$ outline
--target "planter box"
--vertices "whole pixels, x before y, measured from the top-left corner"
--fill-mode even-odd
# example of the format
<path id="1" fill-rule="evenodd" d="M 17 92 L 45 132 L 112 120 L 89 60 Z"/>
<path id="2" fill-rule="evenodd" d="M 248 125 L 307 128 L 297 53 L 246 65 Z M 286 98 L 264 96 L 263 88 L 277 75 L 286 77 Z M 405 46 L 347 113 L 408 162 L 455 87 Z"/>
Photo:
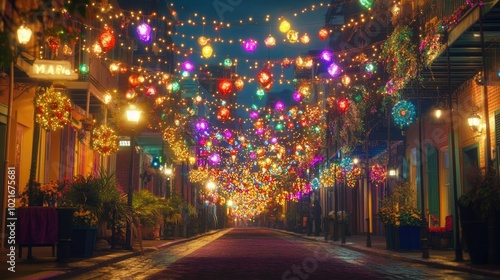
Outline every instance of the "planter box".
<path id="1" fill-rule="evenodd" d="M 387 250 L 402 251 L 410 251 L 419 250 L 421 241 L 420 238 L 420 232 L 421 228 L 418 226 L 405 226 L 397 227 L 393 225 L 385 225 L 386 245 Z"/>
<path id="2" fill-rule="evenodd" d="M 92 257 L 96 240 L 97 234 L 97 227 L 88 227 L 86 228 L 73 228 L 71 234 L 71 257 Z"/>

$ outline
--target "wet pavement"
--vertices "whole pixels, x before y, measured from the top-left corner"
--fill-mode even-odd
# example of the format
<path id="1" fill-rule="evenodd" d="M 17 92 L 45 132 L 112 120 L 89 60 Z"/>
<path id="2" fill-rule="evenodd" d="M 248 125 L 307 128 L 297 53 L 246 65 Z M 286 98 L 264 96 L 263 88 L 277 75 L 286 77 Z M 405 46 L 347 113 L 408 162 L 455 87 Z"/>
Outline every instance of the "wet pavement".
<path id="1" fill-rule="evenodd" d="M 189 239 L 169 240 L 144 240 L 144 257 L 135 247 L 133 252 L 127 251 L 95 251 L 93 258 L 73 259 L 67 263 L 61 264 L 56 262 L 49 248 L 33 248 L 34 260 L 21 259 L 17 261 L 16 273 L 7 272 L 3 267 L 0 273 L 1 279 L 294 279 L 476 279 L 500 279 L 500 267 L 485 265 L 471 265 L 464 252 L 465 262 L 453 262 L 454 250 L 430 250 L 430 259 L 422 259 L 422 252 L 393 252 L 385 249 L 385 238 L 372 235 L 372 247 L 366 248 L 366 236 L 347 236 L 345 245 L 338 241 L 325 241 L 324 237 L 309 236 L 279 230 L 263 228 L 238 228 L 225 230 L 215 231 Z"/>

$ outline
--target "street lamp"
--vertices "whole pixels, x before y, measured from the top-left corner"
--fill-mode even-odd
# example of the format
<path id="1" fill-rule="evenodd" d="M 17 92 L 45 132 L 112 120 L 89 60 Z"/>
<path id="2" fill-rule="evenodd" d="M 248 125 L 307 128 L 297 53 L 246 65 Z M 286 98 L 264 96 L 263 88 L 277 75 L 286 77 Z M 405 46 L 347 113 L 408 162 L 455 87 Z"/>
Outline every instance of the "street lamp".
<path id="1" fill-rule="evenodd" d="M 169 182 L 169 186 L 168 193 L 166 191 L 166 196 L 167 198 L 171 196 L 172 194 L 172 179 L 173 169 L 170 167 L 165 167 L 164 169 L 164 173 L 168 178 Z"/>
<path id="2" fill-rule="evenodd" d="M 127 195 L 127 205 L 131 212 L 132 210 L 133 188 L 133 182 L 134 152 L 135 148 L 134 131 L 135 127 L 138 123 L 140 118 L 141 112 L 134 104 L 130 104 L 126 112 L 127 121 L 130 123 L 131 130 L 130 137 L 130 152 L 129 175 L 129 183 Z M 131 237 L 132 232 L 131 231 L 131 219 L 127 219 L 126 241 L 125 245 L 125 249 L 132 250 Z"/>

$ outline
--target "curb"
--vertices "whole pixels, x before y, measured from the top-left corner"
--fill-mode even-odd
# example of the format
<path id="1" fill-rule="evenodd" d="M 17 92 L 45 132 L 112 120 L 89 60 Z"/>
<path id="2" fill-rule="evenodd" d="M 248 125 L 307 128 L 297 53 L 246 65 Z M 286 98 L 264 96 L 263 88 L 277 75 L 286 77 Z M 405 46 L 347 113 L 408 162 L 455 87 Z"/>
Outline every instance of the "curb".
<path id="1" fill-rule="evenodd" d="M 117 251 L 118 256 L 114 257 L 101 256 L 101 257 L 85 259 L 80 261 L 85 262 L 94 263 L 85 267 L 77 268 L 73 269 L 66 272 L 64 271 L 53 271 L 51 275 L 42 279 L 53 279 L 57 280 L 62 279 L 66 279 L 70 277 L 74 277 L 99 268 L 102 267 L 107 266 L 113 263 L 125 260 L 129 258 L 142 255 L 140 251 L 129 252 Z M 177 240 L 152 247 L 145 248 L 143 251 L 144 255 L 154 252 L 158 251 L 158 249 L 166 248 L 171 246 L 180 244 L 188 242 L 205 236 L 209 236 L 217 233 L 223 230 L 228 230 L 226 229 L 219 229 L 191 237 Z"/>

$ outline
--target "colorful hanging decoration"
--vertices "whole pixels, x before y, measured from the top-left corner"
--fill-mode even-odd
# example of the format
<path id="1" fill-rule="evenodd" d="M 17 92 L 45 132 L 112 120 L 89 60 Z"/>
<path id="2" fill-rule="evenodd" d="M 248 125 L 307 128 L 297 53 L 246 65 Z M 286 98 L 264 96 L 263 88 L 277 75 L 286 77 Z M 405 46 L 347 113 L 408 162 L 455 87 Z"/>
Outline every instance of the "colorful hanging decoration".
<path id="1" fill-rule="evenodd" d="M 362 6 L 368 9 L 372 7 L 373 1 L 374 0 L 359 0 L 359 2 L 361 5 Z"/>
<path id="2" fill-rule="evenodd" d="M 385 182 L 387 174 L 385 168 L 379 164 L 376 164 L 372 166 L 370 170 L 370 181 L 374 183 L 377 186 Z"/>
<path id="3" fill-rule="evenodd" d="M 229 68 L 232 67 L 233 63 L 233 62 L 230 58 L 226 58 L 223 63 L 223 64 L 225 68 Z"/>
<path id="4" fill-rule="evenodd" d="M 329 50 L 325 50 L 321 52 L 320 57 L 323 61 L 327 62 L 331 62 L 333 60 L 333 56 L 332 52 L 328 51 Z"/>
<path id="5" fill-rule="evenodd" d="M 201 45 L 202 47 L 208 44 L 209 40 L 210 39 L 208 39 L 204 36 L 200 36 L 197 41 L 200 47 Z"/>
<path id="6" fill-rule="evenodd" d="M 322 28 L 318 31 L 318 35 L 321 40 L 325 40 L 329 36 L 329 32 L 326 28 Z"/>
<path id="7" fill-rule="evenodd" d="M 212 56 L 213 52 L 213 48 L 209 45 L 205 45 L 204 47 L 203 45 L 202 52 L 202 56 L 205 58 L 210 58 Z"/>
<path id="8" fill-rule="evenodd" d="M 310 42 L 310 38 L 308 34 L 306 33 L 304 33 L 300 38 L 300 42 L 303 44 L 308 44 Z"/>
<path id="9" fill-rule="evenodd" d="M 70 45 L 66 44 L 64 44 L 62 48 L 62 53 L 65 58 L 66 58 L 70 57 L 73 53 L 73 49 Z"/>
<path id="10" fill-rule="evenodd" d="M 238 91 L 241 91 L 242 90 L 244 86 L 244 82 L 242 78 L 237 78 L 234 82 L 235 89 Z"/>
<path id="11" fill-rule="evenodd" d="M 330 76 L 332 77 L 336 77 L 341 73 L 341 69 L 340 68 L 336 63 L 332 62 L 328 67 L 327 70 Z"/>
<path id="12" fill-rule="evenodd" d="M 128 82 L 131 87 L 135 87 L 140 84 L 139 79 L 139 75 L 134 73 L 130 75 L 128 79 Z"/>
<path id="13" fill-rule="evenodd" d="M 81 64 L 79 67 L 80 72 L 83 76 L 84 75 L 88 74 L 89 70 L 90 70 L 88 65 L 86 64 Z"/>
<path id="14" fill-rule="evenodd" d="M 394 119 L 394 122 L 402 128 L 411 125 L 415 120 L 416 116 L 416 112 L 415 107 L 412 103 L 408 101 L 402 100 L 395 104 L 392 110 L 392 114 Z"/>
<path id="15" fill-rule="evenodd" d="M 195 66 L 194 65 L 191 61 L 187 60 L 189 61 L 184 61 L 181 65 L 181 66 L 183 70 L 188 72 L 190 73 L 194 70 Z"/>
<path id="16" fill-rule="evenodd" d="M 111 29 L 108 25 L 105 25 L 104 30 L 104 32 L 100 34 L 98 38 L 98 42 L 103 52 L 106 52 L 110 50 L 115 46 L 116 42 L 115 36 L 114 35 Z"/>
<path id="17" fill-rule="evenodd" d="M 54 36 L 49 36 L 48 38 L 47 36 L 46 42 L 50 50 L 54 53 L 56 53 L 59 47 L 60 43 L 60 39 L 58 37 Z"/>
<path id="18" fill-rule="evenodd" d="M 281 63 L 282 67 L 286 69 L 290 67 L 291 66 L 293 62 L 289 59 L 288 58 L 284 58 Z"/>
<path id="19" fill-rule="evenodd" d="M 299 33 L 297 31 L 293 30 L 289 30 L 287 33 L 287 39 L 291 44 L 296 43 L 299 39 Z"/>
<path id="20" fill-rule="evenodd" d="M 118 73 L 120 66 L 120 64 L 116 63 L 111 63 L 109 67 L 110 74 L 113 76 L 114 76 Z"/>
<path id="21" fill-rule="evenodd" d="M 138 37 L 140 40 L 146 43 L 150 42 L 152 39 L 152 30 L 150 26 L 146 23 L 142 23 L 138 25 L 136 29 Z"/>
<path id="22" fill-rule="evenodd" d="M 220 107 L 217 114 L 217 119 L 224 122 L 225 121 L 227 121 L 230 117 L 231 114 L 229 109 L 226 107 Z"/>
<path id="23" fill-rule="evenodd" d="M 253 39 L 248 39 L 244 41 L 243 40 L 242 46 L 245 51 L 250 52 L 250 53 L 255 51 L 257 47 L 257 41 Z"/>
<path id="24" fill-rule="evenodd" d="M 289 22 L 285 20 L 282 20 L 279 26 L 279 28 L 280 32 L 285 33 L 286 33 L 290 30 L 291 26 Z"/>
<path id="25" fill-rule="evenodd" d="M 231 81 L 227 79 L 221 79 L 219 82 L 218 87 L 219 91 L 222 96 L 224 96 L 232 92 L 233 89 Z"/>
<path id="26" fill-rule="evenodd" d="M 92 146 L 94 150 L 104 156 L 106 156 L 116 152 L 118 149 L 118 137 L 113 129 L 110 128 L 105 125 L 101 125 L 101 126 L 93 130 L 92 135 Z"/>
<path id="27" fill-rule="evenodd" d="M 256 92 L 257 97 L 260 99 L 261 99 L 265 96 L 265 92 L 263 88 L 258 88 Z"/>
<path id="28" fill-rule="evenodd" d="M 260 85 L 264 87 L 270 83 L 272 82 L 273 74 L 267 69 L 263 69 L 258 73 L 257 78 Z"/>
<path id="29" fill-rule="evenodd" d="M 337 103 L 338 109 L 343 115 L 347 110 L 349 107 L 349 103 L 347 99 L 345 98 L 340 98 Z"/>
<path id="30" fill-rule="evenodd" d="M 269 36 L 264 40 L 265 46 L 269 48 L 275 46 L 276 44 L 276 40 L 270 33 Z"/>
<path id="31" fill-rule="evenodd" d="M 66 96 L 65 96 L 61 90 L 50 87 L 43 93 L 36 95 L 34 102 L 36 113 L 35 120 L 40 126 L 42 128 L 49 131 L 55 131 L 67 125 L 71 120 L 71 110 L 72 112 L 71 100 Z"/>

